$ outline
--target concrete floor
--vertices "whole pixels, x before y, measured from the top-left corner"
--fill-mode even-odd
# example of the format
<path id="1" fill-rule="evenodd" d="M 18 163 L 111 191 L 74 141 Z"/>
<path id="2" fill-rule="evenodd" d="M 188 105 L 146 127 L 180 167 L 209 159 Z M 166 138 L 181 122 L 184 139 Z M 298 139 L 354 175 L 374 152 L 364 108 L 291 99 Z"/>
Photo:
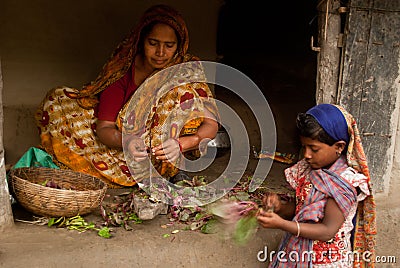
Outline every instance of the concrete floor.
<path id="1" fill-rule="evenodd" d="M 197 231 L 184 231 L 185 225 L 176 224 L 165 229 L 160 226 L 170 223 L 165 215 L 159 215 L 155 219 L 136 225 L 133 231 L 126 231 L 122 228 L 115 228 L 111 239 L 104 239 L 89 231 L 82 233 L 75 231 L 69 231 L 63 228 L 59 229 L 33 225 L 17 222 L 14 231 L 7 232 L 2 235 L 0 246 L 0 267 L 128 267 L 265 267 L 264 256 L 265 246 L 270 250 L 276 248 L 282 234 L 280 231 L 259 229 L 251 242 L 244 246 L 240 246 L 218 234 L 204 234 Z M 99 218 L 92 215 L 86 220 Z M 172 234 L 173 230 L 179 230 L 179 233 Z M 171 234 L 167 239 L 164 234 Z"/>

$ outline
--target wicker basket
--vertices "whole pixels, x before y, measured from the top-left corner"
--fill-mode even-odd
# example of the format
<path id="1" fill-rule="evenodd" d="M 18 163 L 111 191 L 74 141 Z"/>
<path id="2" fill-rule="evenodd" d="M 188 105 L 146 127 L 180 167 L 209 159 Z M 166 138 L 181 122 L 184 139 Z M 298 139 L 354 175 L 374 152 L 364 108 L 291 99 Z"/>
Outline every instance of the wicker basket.
<path id="1" fill-rule="evenodd" d="M 11 170 L 10 175 L 10 188 L 18 202 L 27 210 L 37 215 L 43 216 L 58 217 L 64 216 L 68 217 L 87 214 L 98 208 L 104 197 L 107 189 L 107 185 L 96 177 L 70 170 L 62 170 L 43 167 L 25 167 Z M 45 186 L 47 181 L 51 181 L 62 189 Z"/>

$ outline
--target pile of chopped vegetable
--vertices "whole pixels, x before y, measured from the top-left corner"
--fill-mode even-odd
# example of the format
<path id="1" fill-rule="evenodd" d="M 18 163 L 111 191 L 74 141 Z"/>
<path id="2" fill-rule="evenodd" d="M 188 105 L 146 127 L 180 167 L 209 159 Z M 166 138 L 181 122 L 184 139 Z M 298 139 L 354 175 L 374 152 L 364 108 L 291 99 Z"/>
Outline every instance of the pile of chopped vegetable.
<path id="1" fill-rule="evenodd" d="M 88 230 L 93 230 L 98 232 L 98 235 L 104 238 L 111 238 L 110 229 L 107 227 L 98 228 L 94 223 L 90 222 L 90 223 L 86 222 L 84 218 L 82 216 L 78 215 L 76 216 L 71 217 L 49 218 L 48 221 L 47 225 L 50 227 L 55 226 L 59 228 L 65 227 L 66 228 L 70 230 L 76 230 L 80 232 L 84 232 Z"/>

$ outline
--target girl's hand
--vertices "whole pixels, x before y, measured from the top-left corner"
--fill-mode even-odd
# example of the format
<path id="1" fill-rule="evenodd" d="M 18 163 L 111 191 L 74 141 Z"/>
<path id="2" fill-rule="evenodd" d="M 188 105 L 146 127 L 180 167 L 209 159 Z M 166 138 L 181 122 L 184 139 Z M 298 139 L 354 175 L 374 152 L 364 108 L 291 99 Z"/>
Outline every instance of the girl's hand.
<path id="1" fill-rule="evenodd" d="M 257 214 L 257 219 L 261 226 L 262 226 L 265 228 L 274 228 L 272 229 L 281 228 L 283 224 L 283 223 L 285 220 L 283 219 L 277 214 L 271 211 L 266 211 L 262 209 L 260 209 Z"/>
<path id="2" fill-rule="evenodd" d="M 153 155 L 157 157 L 155 158 L 164 161 L 174 162 L 180 157 L 181 153 L 180 143 L 175 139 L 170 138 L 159 145 L 153 148 L 152 151 Z"/>

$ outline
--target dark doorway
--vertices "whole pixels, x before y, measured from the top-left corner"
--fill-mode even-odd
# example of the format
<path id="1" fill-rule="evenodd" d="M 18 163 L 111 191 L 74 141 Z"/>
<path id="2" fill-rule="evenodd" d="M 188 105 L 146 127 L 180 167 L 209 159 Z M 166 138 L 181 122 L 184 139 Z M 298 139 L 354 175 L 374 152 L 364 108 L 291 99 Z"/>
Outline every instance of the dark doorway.
<path id="1" fill-rule="evenodd" d="M 230 66 L 240 71 L 249 77 L 258 87 L 266 98 L 271 109 L 275 121 L 277 142 L 276 151 L 282 153 L 295 154 L 298 160 L 300 148 L 295 127 L 295 120 L 298 113 L 303 112 L 315 104 L 315 87 L 317 63 L 317 55 L 310 47 L 311 36 L 317 37 L 317 11 L 315 1 L 277 1 L 271 2 L 226 0 L 220 11 L 218 27 L 217 46 L 217 52 L 219 56 L 219 62 Z M 239 115 L 246 126 L 250 139 L 250 145 L 261 151 L 258 125 L 250 110 L 242 100 L 230 90 L 216 86 L 215 90 L 216 98 L 230 105 Z M 285 182 L 282 171 L 290 165 L 274 161 L 267 184 L 280 192 Z M 259 162 L 253 159 L 246 167 L 250 175 Z"/>
<path id="2" fill-rule="evenodd" d="M 288 152 L 298 152 L 297 138 L 294 129 L 295 119 L 298 112 L 303 112 L 315 104 L 315 87 L 317 54 L 310 49 L 310 43 L 311 35 L 317 36 L 317 11 L 315 1 L 277 1 L 271 2 L 226 0 L 220 11 L 217 41 L 217 51 L 220 62 L 235 68 L 245 74 L 253 80 L 264 94 L 274 115 L 277 131 L 277 151 Z M 235 98 L 232 93 L 220 87 L 215 87 L 216 98 L 229 102 Z"/>

